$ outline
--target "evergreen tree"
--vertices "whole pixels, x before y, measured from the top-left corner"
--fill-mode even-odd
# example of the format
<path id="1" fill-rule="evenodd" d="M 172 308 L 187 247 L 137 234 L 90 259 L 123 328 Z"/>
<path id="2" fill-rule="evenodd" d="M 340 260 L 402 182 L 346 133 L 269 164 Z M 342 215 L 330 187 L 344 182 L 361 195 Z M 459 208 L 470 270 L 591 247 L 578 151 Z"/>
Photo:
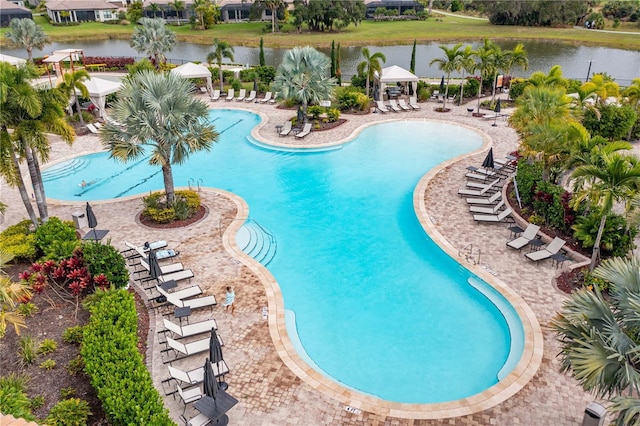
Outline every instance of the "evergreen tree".
<path id="1" fill-rule="evenodd" d="M 416 40 L 414 39 L 410 64 L 410 72 L 415 74 L 415 70 L 416 52 Z"/>
<path id="2" fill-rule="evenodd" d="M 340 86 L 341 84 L 341 63 L 340 65 L 341 57 L 341 49 L 340 44 L 339 42 L 337 46 L 336 61 L 336 73 L 337 85 Z"/>
<path id="3" fill-rule="evenodd" d="M 261 37 L 260 40 L 259 62 L 259 63 L 261 67 L 264 67 L 265 65 L 265 59 L 264 50 L 263 37 Z"/>
<path id="4" fill-rule="evenodd" d="M 331 50 L 330 58 L 331 62 L 331 69 L 330 73 L 331 77 L 336 77 L 336 66 L 335 47 L 335 41 L 333 40 L 332 39 Z"/>

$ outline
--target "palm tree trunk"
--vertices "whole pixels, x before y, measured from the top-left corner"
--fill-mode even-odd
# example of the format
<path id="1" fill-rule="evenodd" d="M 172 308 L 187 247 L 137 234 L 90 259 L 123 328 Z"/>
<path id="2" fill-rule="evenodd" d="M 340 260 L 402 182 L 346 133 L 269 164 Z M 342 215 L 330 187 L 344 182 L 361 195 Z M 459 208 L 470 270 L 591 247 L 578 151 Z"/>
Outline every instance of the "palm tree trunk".
<path id="1" fill-rule="evenodd" d="M 370 92 L 369 87 L 370 86 L 369 73 L 367 73 L 366 82 L 366 92 L 367 96 L 370 96 Z"/>
<path id="2" fill-rule="evenodd" d="M 175 192 L 172 171 L 172 169 L 168 159 L 165 159 L 165 163 L 162 166 L 163 177 L 168 207 L 169 206 L 173 205 L 175 198 Z"/>
<path id="3" fill-rule="evenodd" d="M 495 102 L 496 85 L 497 79 L 497 72 L 496 72 L 493 77 L 492 90 L 492 103 Z"/>
<path id="4" fill-rule="evenodd" d="M 41 179 L 39 175 L 39 167 L 36 159 L 28 143 L 25 147 L 25 155 L 27 162 L 29 172 L 31 179 L 39 215 L 42 222 L 46 222 L 48 219 L 48 211 Z"/>
<path id="5" fill-rule="evenodd" d="M 480 82 L 480 83 L 477 96 L 477 113 L 480 114 L 480 102 L 482 90 L 482 75 L 481 73 Z"/>
<path id="6" fill-rule="evenodd" d="M 220 90 L 222 93 L 224 89 L 223 86 L 223 76 L 222 63 L 220 62 L 218 62 L 219 73 L 220 85 Z"/>
<path id="7" fill-rule="evenodd" d="M 37 229 L 38 223 L 38 219 L 33 208 L 22 174 L 20 170 L 20 166 L 18 160 L 12 147 L 10 147 L 10 153 L 11 159 L 16 175 L 16 181 L 19 192 L 26 210 L 30 219 Z"/>
<path id="8" fill-rule="evenodd" d="M 273 8 L 271 9 L 272 15 L 272 33 L 275 33 L 276 31 L 276 10 L 278 9 L 273 9 Z"/>
<path id="9" fill-rule="evenodd" d="M 599 256 L 600 250 L 600 245 L 605 226 L 607 217 L 607 214 L 603 214 L 601 220 L 593 250 L 590 266 L 589 267 L 591 272 L 595 268 L 597 260 Z"/>
<path id="10" fill-rule="evenodd" d="M 32 48 L 27 48 L 28 58 L 29 62 L 33 63 L 32 54 Z"/>
<path id="11" fill-rule="evenodd" d="M 75 102 L 76 108 L 78 112 L 79 120 L 81 125 L 84 126 L 84 121 L 82 115 L 81 107 L 79 101 L 79 99 L 77 95 L 75 95 Z"/>
<path id="12" fill-rule="evenodd" d="M 443 100 L 443 111 L 447 110 L 446 109 L 446 103 L 448 95 L 448 91 L 450 80 L 450 73 L 448 73 L 447 78 L 447 85 L 445 89 L 445 92 Z"/>
<path id="13" fill-rule="evenodd" d="M 464 77 L 465 73 L 463 71 L 462 77 L 462 81 L 460 85 L 460 94 L 458 106 L 461 106 L 462 101 L 463 97 L 464 85 Z"/>

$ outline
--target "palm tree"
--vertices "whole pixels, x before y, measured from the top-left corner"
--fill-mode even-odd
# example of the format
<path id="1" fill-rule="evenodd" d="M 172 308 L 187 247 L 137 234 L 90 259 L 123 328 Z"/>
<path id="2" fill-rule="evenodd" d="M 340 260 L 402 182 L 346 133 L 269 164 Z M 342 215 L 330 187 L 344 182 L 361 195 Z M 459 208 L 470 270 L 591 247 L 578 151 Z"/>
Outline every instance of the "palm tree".
<path id="1" fill-rule="evenodd" d="M 597 288 L 592 291 L 585 288 L 574 292 L 551 323 L 556 332 L 562 348 L 560 355 L 562 371 L 571 373 L 586 391 L 592 392 L 601 398 L 628 393 L 630 397 L 615 397 L 612 411 L 617 412 L 618 416 L 614 424 L 621 425 L 637 424 L 640 402 L 636 399 L 640 388 L 640 361 L 638 354 L 640 343 L 638 332 L 640 328 L 640 317 L 637 312 L 640 301 L 640 259 L 633 257 L 606 259 L 592 274 L 609 282 L 609 297 L 605 299 Z"/>
<path id="2" fill-rule="evenodd" d="M 29 61 L 33 61 L 32 56 L 33 48 L 40 49 L 44 48 L 45 45 L 49 43 L 48 38 L 41 27 L 35 23 L 32 19 L 28 18 L 19 19 L 13 18 L 9 24 L 10 28 L 5 35 L 9 40 L 11 44 L 17 47 L 26 49 Z"/>
<path id="3" fill-rule="evenodd" d="M 480 70 L 480 82 L 478 90 L 477 109 L 477 113 L 480 114 L 480 100 L 483 82 L 488 76 L 493 75 L 493 57 L 495 44 L 487 39 L 485 39 L 483 45 L 473 53 L 476 60 L 476 70 Z"/>
<path id="4" fill-rule="evenodd" d="M 520 67 L 520 68 L 525 71 L 528 69 L 529 61 L 528 63 L 527 53 L 522 43 L 518 43 L 509 53 L 509 59 L 505 70 L 509 75 L 512 69 L 516 66 Z"/>
<path id="5" fill-rule="evenodd" d="M 328 57 L 310 46 L 297 47 L 287 51 L 284 56 L 281 64 L 278 68 L 273 84 L 273 90 L 278 92 L 286 99 L 294 99 L 300 102 L 306 122 L 307 112 L 307 106 L 311 103 L 318 103 L 331 98 L 336 82 L 335 78 L 329 78 L 330 62 Z"/>
<path id="6" fill-rule="evenodd" d="M 366 74 L 366 94 L 370 97 L 370 83 L 375 77 L 375 73 L 381 74 L 381 62 L 384 63 L 386 62 L 386 57 L 382 52 L 377 52 L 371 55 L 368 48 L 364 47 L 362 50 L 362 56 L 366 59 L 359 63 L 357 67 L 357 71 L 359 75 Z"/>
<path id="7" fill-rule="evenodd" d="M 24 204 L 34 225 L 38 226 L 17 162 L 22 158 L 26 160 L 40 219 L 45 223 L 48 219 L 48 211 L 39 162 L 47 161 L 50 149 L 48 138 L 49 133 L 60 135 L 66 142 L 72 143 L 75 136 L 73 128 L 67 123 L 64 109 L 69 99 L 58 89 L 36 89 L 31 86 L 29 81 L 36 73 L 30 64 L 26 67 L 13 67 L 6 63 L 0 63 L 0 140 L 3 156 L 0 160 L 0 170 L 9 184 L 18 186 Z"/>
<path id="8" fill-rule="evenodd" d="M 576 179 L 577 190 L 572 201 L 575 207 L 588 198 L 593 207 L 598 207 L 602 213 L 602 217 L 595 242 L 590 266 L 590 270 L 594 269 L 599 255 L 600 243 L 608 215 L 612 212 L 615 203 L 624 203 L 625 211 L 629 211 L 631 201 L 637 193 L 640 183 L 640 162 L 636 156 L 625 155 L 615 152 L 611 154 L 603 153 L 597 165 L 583 165 L 576 168 L 572 174 L 572 178 Z"/>
<path id="9" fill-rule="evenodd" d="M 183 11 L 185 7 L 185 2 L 181 0 L 176 0 L 168 4 L 176 11 L 176 17 L 178 24 L 179 25 L 180 25 L 181 13 L 181 11 Z"/>
<path id="10" fill-rule="evenodd" d="M 444 96 L 443 105 L 443 111 L 446 107 L 446 103 L 448 95 L 448 91 L 450 80 L 450 76 L 452 72 L 458 70 L 460 67 L 460 63 L 463 53 L 460 49 L 463 43 L 459 43 L 449 49 L 446 45 L 439 45 L 440 49 L 444 52 L 444 56 L 441 58 L 434 58 L 429 65 L 438 64 L 439 69 L 447 73 L 447 84 Z"/>
<path id="11" fill-rule="evenodd" d="M 607 81 L 602 74 L 594 74 L 589 82 L 586 82 L 581 85 L 581 89 L 588 93 L 594 93 L 596 104 L 602 104 L 609 97 L 619 97 L 619 85 L 612 81 Z"/>
<path id="12" fill-rule="evenodd" d="M 100 134 L 101 143 L 110 151 L 112 157 L 123 162 L 127 162 L 150 154 L 149 164 L 162 167 L 167 204 L 173 205 L 175 200 L 172 164 L 183 164 L 192 153 L 202 150 L 210 150 L 219 137 L 213 125 L 208 122 L 208 105 L 191 95 L 192 87 L 190 82 L 173 73 L 160 74 L 149 71 L 141 71 L 125 81 L 119 97 L 113 107 L 112 116 L 116 122 L 107 122 Z"/>
<path id="13" fill-rule="evenodd" d="M 62 81 L 58 85 L 59 88 L 70 97 L 75 95 L 75 103 L 79 119 L 81 125 L 84 125 L 79 99 L 79 97 L 76 92 L 80 92 L 83 98 L 89 98 L 89 93 L 84 83 L 85 80 L 90 79 L 90 76 L 86 70 L 78 70 L 64 73 Z"/>
<path id="14" fill-rule="evenodd" d="M 640 104 L 640 78 L 637 78 L 632 81 L 632 83 L 624 92 L 624 96 L 629 105 L 631 105 L 634 110 L 634 112 L 638 113 L 638 108 Z M 633 133 L 634 128 L 640 120 L 637 117 L 635 124 L 630 128 L 627 140 L 631 140 Z"/>
<path id="15" fill-rule="evenodd" d="M 255 3 L 259 4 L 263 7 L 271 11 L 272 29 L 272 33 L 278 32 L 277 23 L 277 13 L 279 8 L 284 4 L 282 0 L 256 0 Z"/>
<path id="16" fill-rule="evenodd" d="M 550 68 L 548 75 L 543 73 L 544 72 L 538 71 L 532 73 L 528 80 L 528 84 L 537 87 L 547 86 L 557 88 L 566 88 L 567 84 L 567 80 L 563 77 L 562 73 L 562 69 L 559 65 L 555 65 Z"/>
<path id="17" fill-rule="evenodd" d="M 471 74 L 475 72 L 476 68 L 476 64 L 473 57 L 474 53 L 471 46 L 467 45 L 461 53 L 458 64 L 459 66 L 457 71 L 462 72 L 462 83 L 460 86 L 460 93 L 458 106 L 462 104 L 464 93 L 464 89 L 465 73 Z"/>
<path id="18" fill-rule="evenodd" d="M 207 55 L 207 61 L 209 64 L 216 63 L 218 67 L 219 75 L 220 87 L 221 93 L 224 89 L 222 62 L 225 57 L 231 61 L 234 61 L 234 48 L 230 44 L 225 41 L 215 38 L 213 44 L 214 50 Z"/>
<path id="19" fill-rule="evenodd" d="M 493 53 L 491 58 L 492 80 L 492 98 L 491 102 L 494 103 L 495 101 L 495 96 L 497 81 L 498 74 L 503 70 L 507 68 L 509 64 L 509 51 L 503 51 L 498 45 L 494 45 L 493 49 Z"/>
<path id="20" fill-rule="evenodd" d="M 551 87 L 547 87 L 527 86 L 521 96 L 517 99 L 516 103 L 517 109 L 511 117 L 509 121 L 512 126 L 517 131 L 521 138 L 525 139 L 532 134 L 530 127 L 536 125 L 543 127 L 555 122 L 564 123 L 575 120 L 571 106 L 572 102 L 571 98 L 566 95 L 564 90 Z"/>
<path id="21" fill-rule="evenodd" d="M 133 34 L 130 42 L 130 46 L 140 53 L 146 54 L 154 63 L 157 70 L 163 64 L 166 60 L 164 53 L 172 50 L 176 42 L 176 34 L 172 31 L 168 29 L 162 19 L 141 18 L 139 22 L 141 25 L 136 27 Z"/>

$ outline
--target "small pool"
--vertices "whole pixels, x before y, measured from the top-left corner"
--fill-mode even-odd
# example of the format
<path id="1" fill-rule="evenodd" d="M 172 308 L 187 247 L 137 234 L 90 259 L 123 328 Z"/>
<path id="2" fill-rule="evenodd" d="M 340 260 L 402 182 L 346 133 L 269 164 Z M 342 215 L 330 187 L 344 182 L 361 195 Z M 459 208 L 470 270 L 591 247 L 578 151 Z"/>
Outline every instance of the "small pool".
<path id="1" fill-rule="evenodd" d="M 175 186 L 200 185 L 229 190 L 244 198 L 249 205 L 251 218 L 274 235 L 279 249 L 268 267 L 281 288 L 287 313 L 287 329 L 301 356 L 327 376 L 348 387 L 390 401 L 413 403 L 432 403 L 456 400 L 474 395 L 494 385 L 517 364 L 523 349 L 523 326 L 509 303 L 499 294 L 442 251 L 422 230 L 413 210 L 412 193 L 419 179 L 430 169 L 448 159 L 481 147 L 482 137 L 471 130 L 446 123 L 426 121 L 399 121 L 374 125 L 364 130 L 354 141 L 336 149 L 312 152 L 292 152 L 264 148 L 250 140 L 250 130 L 259 123 L 258 115 L 234 110 L 212 110 L 210 116 L 222 136 L 211 152 L 195 155 L 185 165 L 174 167 Z M 101 200 L 146 193 L 163 187 L 160 169 L 148 166 L 144 160 L 123 165 L 108 159 L 107 153 L 97 153 L 57 163 L 43 172 L 47 194 L 52 198 L 75 201 Z M 83 180 L 93 184 L 83 188 L 77 184 Z"/>

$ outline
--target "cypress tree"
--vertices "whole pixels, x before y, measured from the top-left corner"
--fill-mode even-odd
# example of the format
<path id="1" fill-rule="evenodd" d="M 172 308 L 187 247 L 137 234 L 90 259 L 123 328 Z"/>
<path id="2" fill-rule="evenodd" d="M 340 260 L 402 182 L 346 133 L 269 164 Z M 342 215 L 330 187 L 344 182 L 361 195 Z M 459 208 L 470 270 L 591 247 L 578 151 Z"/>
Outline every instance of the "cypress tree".
<path id="1" fill-rule="evenodd" d="M 341 52 L 340 43 L 338 43 L 337 48 L 336 57 L 335 76 L 337 79 L 337 84 L 341 86 L 341 68 L 340 64 L 341 56 L 340 50 Z"/>
<path id="2" fill-rule="evenodd" d="M 264 54 L 263 37 L 261 37 L 260 40 L 259 63 L 262 68 L 263 67 L 265 66 L 265 58 Z"/>
<path id="3" fill-rule="evenodd" d="M 331 50 L 330 58 L 331 62 L 331 67 L 330 76 L 332 77 L 336 77 L 336 66 L 335 47 L 335 41 L 333 40 L 332 39 Z"/>
<path id="4" fill-rule="evenodd" d="M 414 39 L 413 47 L 412 52 L 410 64 L 410 72 L 415 74 L 415 70 L 416 50 L 416 40 Z"/>

